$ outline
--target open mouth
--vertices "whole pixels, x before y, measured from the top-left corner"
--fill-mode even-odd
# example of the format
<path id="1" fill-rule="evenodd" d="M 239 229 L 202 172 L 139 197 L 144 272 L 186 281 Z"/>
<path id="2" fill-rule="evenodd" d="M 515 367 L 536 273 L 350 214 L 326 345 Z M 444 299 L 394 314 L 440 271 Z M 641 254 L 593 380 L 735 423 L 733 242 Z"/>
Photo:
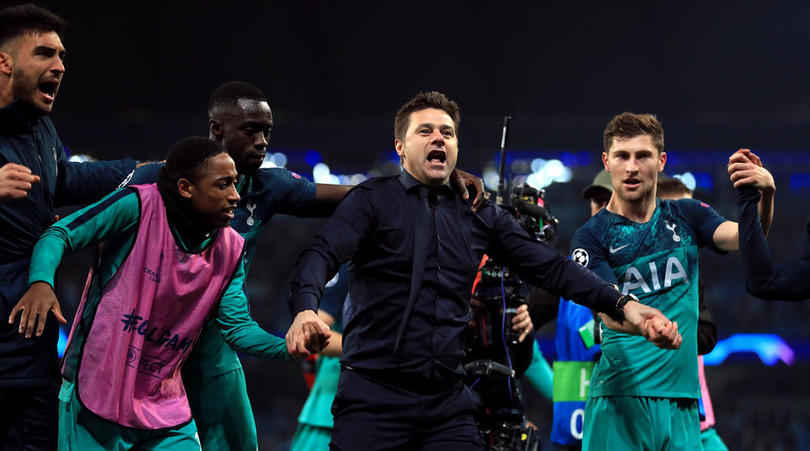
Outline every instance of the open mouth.
<path id="1" fill-rule="evenodd" d="M 52 101 L 55 99 L 56 92 L 58 88 L 59 84 L 57 81 L 44 81 L 38 85 L 38 89 L 47 100 Z"/>
<path id="2" fill-rule="evenodd" d="M 446 160 L 446 152 L 439 150 L 434 150 L 429 152 L 426 158 L 427 161 L 433 163 L 444 164 Z"/>
<path id="3" fill-rule="evenodd" d="M 641 185 L 641 180 L 634 178 L 628 178 L 630 179 L 625 179 L 623 183 L 627 186 L 631 188 L 635 188 Z"/>
<path id="4" fill-rule="evenodd" d="M 233 219 L 235 215 L 234 214 L 235 207 L 234 207 L 223 210 L 223 212 L 224 216 L 228 218 L 228 220 L 229 220 Z"/>

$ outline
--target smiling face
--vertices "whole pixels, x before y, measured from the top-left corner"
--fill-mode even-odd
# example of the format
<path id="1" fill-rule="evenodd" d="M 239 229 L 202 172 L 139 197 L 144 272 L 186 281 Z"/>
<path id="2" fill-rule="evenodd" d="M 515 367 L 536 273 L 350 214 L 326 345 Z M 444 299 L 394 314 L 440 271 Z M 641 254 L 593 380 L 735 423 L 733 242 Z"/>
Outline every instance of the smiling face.
<path id="1" fill-rule="evenodd" d="M 448 181 L 457 161 L 458 151 L 458 144 L 455 125 L 449 114 L 443 110 L 430 108 L 412 112 L 409 116 L 409 122 L 404 138 L 395 140 L 395 148 L 402 161 L 403 166 L 408 173 L 423 184 L 434 187 L 439 187 Z"/>
<path id="2" fill-rule="evenodd" d="M 14 40 L 10 47 L 11 75 L 10 79 L 14 97 L 33 107 L 44 114 L 50 114 L 65 71 L 64 61 L 65 49 L 57 32 L 31 32 L 23 34 Z"/>
<path id="3" fill-rule="evenodd" d="M 239 99 L 235 105 L 223 111 L 218 118 L 211 119 L 209 123 L 211 138 L 223 144 L 235 163 L 237 170 L 240 174 L 252 175 L 259 169 L 265 157 L 273 124 L 272 114 L 268 102 L 249 99 Z"/>
<path id="4" fill-rule="evenodd" d="M 182 196 L 189 198 L 192 207 L 212 227 L 226 227 L 234 216 L 234 210 L 240 198 L 235 186 L 238 175 L 233 161 L 228 154 L 223 152 L 209 158 L 198 170 L 194 182 L 182 177 L 178 182 L 178 188 Z"/>
<path id="5" fill-rule="evenodd" d="M 654 199 L 657 179 L 657 174 L 663 170 L 666 162 L 666 153 L 657 150 L 650 135 L 643 134 L 630 138 L 613 138 L 612 143 L 608 151 L 603 153 L 602 157 L 605 169 L 610 172 L 614 199 L 631 204 L 636 204 L 647 200 Z"/>

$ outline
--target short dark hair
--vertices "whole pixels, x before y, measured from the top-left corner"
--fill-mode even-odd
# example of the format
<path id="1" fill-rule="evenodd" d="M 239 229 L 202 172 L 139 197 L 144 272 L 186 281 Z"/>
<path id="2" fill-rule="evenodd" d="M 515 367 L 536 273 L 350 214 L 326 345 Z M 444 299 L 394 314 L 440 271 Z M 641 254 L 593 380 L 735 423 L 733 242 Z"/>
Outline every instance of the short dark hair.
<path id="1" fill-rule="evenodd" d="M 613 117 L 607 125 L 603 133 L 604 143 L 604 152 L 608 152 L 613 142 L 613 138 L 626 139 L 630 139 L 642 135 L 649 135 L 659 154 L 664 151 L 664 133 L 662 125 L 653 114 L 638 114 L 629 112 L 625 112 Z"/>
<path id="2" fill-rule="evenodd" d="M 210 158 L 226 151 L 225 147 L 221 144 L 209 138 L 196 136 L 186 138 L 178 142 L 171 147 L 168 152 L 165 166 L 168 176 L 172 181 L 176 181 L 182 178 L 188 179 L 189 181 L 196 182 L 202 174 L 200 174 L 200 169 Z"/>
<path id="3" fill-rule="evenodd" d="M 228 109 L 236 105 L 240 99 L 244 99 L 260 101 L 268 101 L 263 92 L 253 85 L 249 83 L 241 81 L 231 81 L 223 84 L 216 88 L 212 93 L 208 102 L 208 110 L 209 120 L 219 115 L 224 109 Z"/>
<path id="4" fill-rule="evenodd" d="M 26 33 L 47 32 L 56 32 L 61 38 L 65 33 L 67 26 L 67 22 L 61 17 L 46 9 L 30 3 L 29 4 L 15 5 L 0 9 L 0 49 L 4 49 L 12 40 Z"/>
<path id="5" fill-rule="evenodd" d="M 436 91 L 419 93 L 398 109 L 394 119 L 394 138 L 404 140 L 409 124 L 410 114 L 414 112 L 430 108 L 440 109 L 444 111 L 450 116 L 453 121 L 456 132 L 458 134 L 460 119 L 460 110 L 458 104 L 441 93 Z"/>
<path id="6" fill-rule="evenodd" d="M 659 177 L 657 183 L 657 197 L 674 197 L 678 195 L 692 195 L 692 190 L 687 187 L 679 178 Z"/>

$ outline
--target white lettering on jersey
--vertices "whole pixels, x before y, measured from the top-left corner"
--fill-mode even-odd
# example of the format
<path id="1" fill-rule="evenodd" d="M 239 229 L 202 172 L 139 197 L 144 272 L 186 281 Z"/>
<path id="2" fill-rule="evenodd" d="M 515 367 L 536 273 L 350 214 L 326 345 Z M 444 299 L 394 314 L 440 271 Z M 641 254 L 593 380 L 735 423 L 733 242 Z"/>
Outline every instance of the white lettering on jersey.
<path id="1" fill-rule="evenodd" d="M 661 289 L 661 285 L 658 273 L 657 265 L 652 260 L 649 264 L 652 289 L 637 268 L 633 266 L 628 267 L 624 275 L 624 283 L 622 287 L 622 292 L 626 294 L 639 288 L 645 293 L 651 293 L 652 291 Z M 669 256 L 665 265 L 664 287 L 671 287 L 676 280 L 681 279 L 688 283 L 687 273 L 681 263 L 675 256 Z"/>
<path id="2" fill-rule="evenodd" d="M 623 294 L 628 294 L 632 290 L 639 288 L 641 288 L 644 293 L 650 293 L 651 291 L 648 285 L 644 280 L 639 270 L 633 266 L 629 266 L 626 271 L 624 277 L 625 281 L 622 290 Z M 631 278 L 634 279 L 631 282 Z"/>
<path id="3" fill-rule="evenodd" d="M 661 288 L 660 283 L 658 277 L 657 267 L 654 262 L 650 262 L 649 264 L 652 282 L 653 288 L 654 290 L 658 290 Z"/>
<path id="4" fill-rule="evenodd" d="M 664 285 L 666 287 L 670 287 L 673 281 L 677 279 L 684 279 L 684 281 L 688 282 L 687 274 L 683 267 L 676 257 L 668 257 L 666 264 L 666 271 Z M 673 271 L 674 268 L 677 271 Z"/>

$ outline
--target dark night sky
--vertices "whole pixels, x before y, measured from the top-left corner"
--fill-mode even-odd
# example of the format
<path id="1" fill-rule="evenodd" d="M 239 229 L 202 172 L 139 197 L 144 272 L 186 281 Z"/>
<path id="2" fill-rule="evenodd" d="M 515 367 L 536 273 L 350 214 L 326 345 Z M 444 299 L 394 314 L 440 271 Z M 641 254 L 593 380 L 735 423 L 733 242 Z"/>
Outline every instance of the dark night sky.
<path id="1" fill-rule="evenodd" d="M 803 81 L 810 68 L 806 54 L 810 3 L 720 2 L 542 2 L 499 4 L 471 0 L 454 4 L 393 2 L 374 6 L 345 2 L 112 2 L 102 5 L 78 2 L 45 3 L 69 20 L 67 76 L 55 110 L 55 119 L 65 142 L 97 153 L 116 148 L 109 156 L 145 149 L 149 157 L 157 157 L 177 138 L 205 132 L 204 104 L 210 91 L 221 82 L 239 78 L 255 83 L 268 94 L 277 119 L 272 145 L 278 148 L 314 148 L 352 160 L 391 146 L 391 119 L 396 108 L 418 90 L 439 89 L 458 101 L 463 109 L 462 144 L 467 148 L 497 147 L 500 119 L 505 112 L 515 115 L 513 141 L 515 148 L 598 149 L 603 126 L 613 114 L 626 110 L 656 112 L 667 127 L 669 147 L 683 149 L 758 147 L 797 149 L 810 142 L 810 95 Z"/>

